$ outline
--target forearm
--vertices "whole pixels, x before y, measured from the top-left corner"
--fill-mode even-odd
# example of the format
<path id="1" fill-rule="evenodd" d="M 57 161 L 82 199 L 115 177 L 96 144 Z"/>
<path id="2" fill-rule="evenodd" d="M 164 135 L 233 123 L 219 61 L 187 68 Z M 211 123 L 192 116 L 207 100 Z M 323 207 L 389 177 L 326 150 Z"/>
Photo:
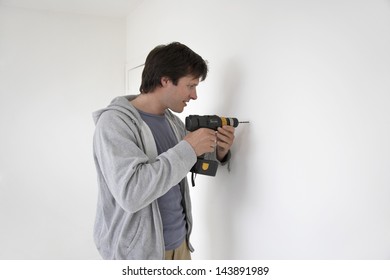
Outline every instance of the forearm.
<path id="1" fill-rule="evenodd" d="M 196 155 L 191 146 L 185 141 L 180 141 L 176 146 L 161 154 L 151 161 L 143 150 L 138 147 L 136 139 L 132 133 L 116 128 L 115 131 L 108 129 L 98 130 L 94 138 L 94 151 L 98 164 L 99 168 L 110 191 L 116 200 L 125 209 L 130 212 L 135 212 L 151 203 L 151 202 L 164 194 L 173 186 L 179 183 L 187 174 L 196 161 Z"/>

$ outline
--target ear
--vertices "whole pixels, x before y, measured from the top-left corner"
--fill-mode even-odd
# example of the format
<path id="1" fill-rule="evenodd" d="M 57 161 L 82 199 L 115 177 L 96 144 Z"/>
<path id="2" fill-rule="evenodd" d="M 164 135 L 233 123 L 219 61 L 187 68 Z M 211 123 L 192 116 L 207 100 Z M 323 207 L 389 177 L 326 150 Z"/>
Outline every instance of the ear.
<path id="1" fill-rule="evenodd" d="M 171 79 L 168 77 L 162 77 L 160 81 L 163 88 L 164 87 L 165 87 L 171 83 Z"/>

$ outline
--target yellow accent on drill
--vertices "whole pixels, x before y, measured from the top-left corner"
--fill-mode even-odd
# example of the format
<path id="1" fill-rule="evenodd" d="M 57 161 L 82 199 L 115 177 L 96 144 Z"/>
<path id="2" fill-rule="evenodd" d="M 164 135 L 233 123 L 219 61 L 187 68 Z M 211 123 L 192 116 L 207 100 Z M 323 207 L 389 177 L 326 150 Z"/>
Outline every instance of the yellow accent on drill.
<path id="1" fill-rule="evenodd" d="M 202 169 L 206 171 L 209 167 L 209 163 L 202 163 Z"/>
<path id="2" fill-rule="evenodd" d="M 227 125 L 227 119 L 225 117 L 221 117 L 222 125 L 223 126 Z"/>

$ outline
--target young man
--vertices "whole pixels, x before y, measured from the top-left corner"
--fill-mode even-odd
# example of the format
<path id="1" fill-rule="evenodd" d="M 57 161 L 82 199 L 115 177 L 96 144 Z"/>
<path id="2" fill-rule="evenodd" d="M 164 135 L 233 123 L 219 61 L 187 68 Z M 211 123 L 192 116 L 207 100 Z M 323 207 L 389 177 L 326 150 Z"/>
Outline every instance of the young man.
<path id="1" fill-rule="evenodd" d="M 197 54 L 183 44 L 176 43 L 158 46 L 151 51 L 147 57 L 142 75 L 140 95 L 116 97 L 108 107 L 93 113 L 96 126 L 93 145 L 94 158 L 98 176 L 99 193 L 94 232 L 95 243 L 103 259 L 191 259 L 191 251 L 190 236 L 192 228 L 191 203 L 186 175 L 197 160 L 197 156 L 215 151 L 217 159 L 225 164 L 231 156 L 229 151 L 234 139 L 234 128 L 230 126 L 221 128 L 216 132 L 210 129 L 202 128 L 187 134 L 183 122 L 171 112 L 181 113 L 189 101 L 197 99 L 196 86 L 206 78 L 208 70 L 206 62 Z"/>

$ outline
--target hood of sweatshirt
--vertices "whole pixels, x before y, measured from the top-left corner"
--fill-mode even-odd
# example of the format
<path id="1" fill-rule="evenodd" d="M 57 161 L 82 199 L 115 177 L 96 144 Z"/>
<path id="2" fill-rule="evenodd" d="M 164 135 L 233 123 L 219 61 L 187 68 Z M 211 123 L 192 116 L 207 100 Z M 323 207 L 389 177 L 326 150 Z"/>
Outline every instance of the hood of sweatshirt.
<path id="1" fill-rule="evenodd" d="M 126 96 L 121 96 L 114 98 L 108 106 L 102 109 L 96 111 L 92 113 L 92 116 L 95 124 L 95 126 L 98 121 L 101 115 L 105 112 L 111 110 L 115 110 L 123 113 L 127 115 L 138 125 L 141 120 L 141 118 L 137 110 L 130 102 L 130 101 L 134 99 L 138 96 L 136 95 L 130 95 Z"/>

